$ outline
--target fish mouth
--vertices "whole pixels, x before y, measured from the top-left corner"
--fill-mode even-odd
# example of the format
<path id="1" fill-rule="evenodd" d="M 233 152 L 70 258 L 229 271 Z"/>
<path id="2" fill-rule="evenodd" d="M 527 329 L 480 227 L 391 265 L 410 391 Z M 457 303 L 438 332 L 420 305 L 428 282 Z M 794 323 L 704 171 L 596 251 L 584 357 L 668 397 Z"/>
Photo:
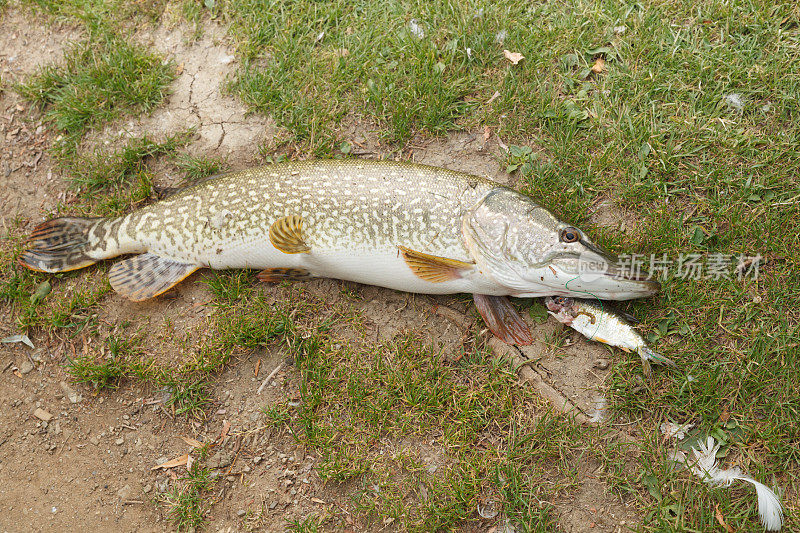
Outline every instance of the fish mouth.
<path id="1" fill-rule="evenodd" d="M 648 297 L 658 293 L 661 289 L 661 283 L 651 278 L 647 272 L 638 267 L 623 265 L 615 258 L 609 254 L 591 245 L 590 250 L 581 254 L 578 258 L 578 270 L 579 284 L 586 290 L 604 299 L 621 300 Z"/>
<path id="2" fill-rule="evenodd" d="M 603 274 L 603 278 L 613 283 L 616 283 L 621 292 L 626 292 L 639 294 L 634 298 L 652 296 L 661 291 L 661 283 L 651 278 L 649 274 L 639 271 L 633 272 L 622 269 L 616 264 L 610 263 L 609 269 Z"/>

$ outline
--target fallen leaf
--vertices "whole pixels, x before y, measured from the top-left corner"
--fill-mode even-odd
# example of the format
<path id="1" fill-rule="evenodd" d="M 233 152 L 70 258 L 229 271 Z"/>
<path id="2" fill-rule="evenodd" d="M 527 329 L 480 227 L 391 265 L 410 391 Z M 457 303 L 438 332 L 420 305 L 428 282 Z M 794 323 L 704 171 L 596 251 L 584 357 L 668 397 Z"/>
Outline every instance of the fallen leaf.
<path id="1" fill-rule="evenodd" d="M 216 442 L 220 442 L 224 440 L 227 435 L 229 430 L 231 426 L 230 422 L 226 420 L 223 420 L 223 426 L 219 435 Z"/>
<path id="2" fill-rule="evenodd" d="M 602 73 L 605 69 L 605 61 L 602 57 L 598 57 L 595 61 L 594 65 L 591 67 L 591 71 L 595 73 Z"/>
<path id="3" fill-rule="evenodd" d="M 259 359 L 256 363 L 255 367 L 254 372 L 255 377 L 258 377 L 260 369 L 261 363 L 261 359 Z"/>
<path id="4" fill-rule="evenodd" d="M 179 438 L 189 445 L 193 447 L 194 448 L 199 448 L 203 446 L 203 443 L 195 439 L 188 437 L 180 436 Z"/>
<path id="5" fill-rule="evenodd" d="M 35 347 L 28 336 L 25 334 L 20 334 L 18 335 L 14 335 L 6 337 L 0 340 L 0 342 L 5 343 L 23 343 L 33 349 Z"/>
<path id="6" fill-rule="evenodd" d="M 490 98 L 487 102 L 487 104 L 491 104 L 494 100 L 501 96 L 501 94 L 499 91 L 495 91 L 495 93 Z"/>
<path id="7" fill-rule="evenodd" d="M 484 128 L 484 132 L 483 135 L 484 141 L 488 141 L 491 136 L 491 130 L 489 126 L 487 124 Z"/>
<path id="8" fill-rule="evenodd" d="M 186 466 L 187 470 L 190 470 L 195 460 L 192 456 L 187 454 Z"/>
<path id="9" fill-rule="evenodd" d="M 734 529 L 730 525 L 726 523 L 718 505 L 715 505 L 715 515 L 716 519 L 721 526 L 729 533 L 734 533 Z"/>
<path id="10" fill-rule="evenodd" d="M 312 497 L 311 500 L 312 502 L 320 504 L 325 504 L 325 501 L 322 500 L 318 498 Z"/>
<path id="11" fill-rule="evenodd" d="M 504 50 L 504 55 L 506 59 L 507 59 L 514 65 L 518 64 L 521 60 L 526 57 L 520 53 L 516 52 L 512 52 L 508 50 Z"/>
<path id="12" fill-rule="evenodd" d="M 184 69 L 184 63 L 180 63 L 177 67 L 176 69 L 176 73 L 177 75 L 181 75 L 183 73 Z"/>
<path id="13" fill-rule="evenodd" d="M 151 471 L 161 469 L 169 469 L 174 468 L 179 466 L 183 466 L 187 464 L 189 457 L 188 453 L 178 457 L 177 458 L 155 466 L 151 468 Z"/>

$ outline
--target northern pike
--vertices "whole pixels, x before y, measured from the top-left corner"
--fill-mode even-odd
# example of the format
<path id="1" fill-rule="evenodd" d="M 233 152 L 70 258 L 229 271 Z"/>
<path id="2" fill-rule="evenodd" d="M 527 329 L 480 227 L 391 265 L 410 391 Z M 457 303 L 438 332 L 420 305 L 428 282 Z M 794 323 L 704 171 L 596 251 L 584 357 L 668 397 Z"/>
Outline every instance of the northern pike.
<path id="1" fill-rule="evenodd" d="M 606 310 L 594 302 L 566 297 L 557 296 L 545 298 L 545 305 L 549 314 L 553 316 L 560 322 L 571 327 L 589 339 L 598 342 L 621 348 L 624 352 L 635 352 L 640 356 L 646 374 L 650 375 L 650 362 L 675 367 L 675 363 L 669 359 L 651 349 L 640 334 L 626 321 L 621 317 Z"/>
<path id="2" fill-rule="evenodd" d="M 588 290 L 606 299 L 627 299 L 653 295 L 661 287 L 656 281 L 624 276 L 613 268 L 589 279 L 579 273 L 581 256 L 590 253 L 613 266 L 613 261 L 580 230 L 562 221 L 528 197 L 488 179 L 445 169 L 409 163 L 362 160 L 320 160 L 283 163 L 219 175 L 118 218 L 56 218 L 36 226 L 19 262 L 36 271 L 57 272 L 73 270 L 124 254 L 136 254 L 114 263 L 108 277 L 114 290 L 129 300 L 142 301 L 165 292 L 198 269 L 260 269 L 260 280 L 271 282 L 329 277 L 410 292 L 431 294 L 472 293 L 478 309 L 492 331 L 506 342 L 532 343 L 530 331 L 505 296 L 579 295 Z"/>

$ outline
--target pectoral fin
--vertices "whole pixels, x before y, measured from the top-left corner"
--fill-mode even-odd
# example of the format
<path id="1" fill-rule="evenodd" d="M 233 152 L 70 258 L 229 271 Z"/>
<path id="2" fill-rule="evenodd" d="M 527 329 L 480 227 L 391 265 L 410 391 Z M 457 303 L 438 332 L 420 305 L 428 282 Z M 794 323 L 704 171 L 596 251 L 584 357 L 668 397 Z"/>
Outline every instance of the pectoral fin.
<path id="1" fill-rule="evenodd" d="M 298 215 L 290 215 L 279 219 L 272 224 L 269 231 L 269 237 L 272 244 L 275 248 L 287 254 L 306 253 L 310 253 L 310 248 L 304 240 L 303 231 L 303 218 Z"/>
<path id="2" fill-rule="evenodd" d="M 260 281 L 274 283 L 285 281 L 307 281 L 313 279 L 308 270 L 291 268 L 271 268 L 263 270 L 257 274 L 257 277 Z"/>
<path id="3" fill-rule="evenodd" d="M 406 263 L 416 276 L 426 281 L 437 283 L 448 281 L 460 278 L 462 270 L 468 270 L 474 268 L 474 264 L 452 259 L 435 256 L 413 250 L 399 245 L 398 247 Z"/>
<path id="4" fill-rule="evenodd" d="M 478 310 L 488 327 L 494 335 L 507 344 L 529 345 L 533 343 L 532 333 L 522 317 L 516 310 L 511 302 L 505 296 L 493 296 L 474 294 L 474 301 Z"/>
<path id="5" fill-rule="evenodd" d="M 197 264 L 188 264 L 179 262 L 150 253 L 144 253 L 115 263 L 111 268 L 109 274 L 109 280 L 113 289 L 124 297 L 134 301 L 142 301 L 156 296 L 170 289 L 199 268 Z"/>

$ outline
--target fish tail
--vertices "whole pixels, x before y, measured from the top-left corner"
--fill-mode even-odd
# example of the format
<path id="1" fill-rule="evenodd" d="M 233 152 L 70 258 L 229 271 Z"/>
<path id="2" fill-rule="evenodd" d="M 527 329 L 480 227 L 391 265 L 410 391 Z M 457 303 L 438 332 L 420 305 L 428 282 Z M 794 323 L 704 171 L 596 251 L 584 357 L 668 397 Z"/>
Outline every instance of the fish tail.
<path id="1" fill-rule="evenodd" d="M 642 346 L 637 350 L 639 354 L 643 361 L 651 361 L 657 364 L 668 366 L 676 368 L 675 362 L 658 353 L 646 346 Z"/>
<path id="2" fill-rule="evenodd" d="M 36 271 L 49 272 L 62 272 L 83 268 L 100 260 L 120 255 L 116 234 L 120 219 L 64 217 L 50 220 L 39 224 L 28 237 L 27 248 L 20 256 L 19 261 L 23 266 Z"/>

